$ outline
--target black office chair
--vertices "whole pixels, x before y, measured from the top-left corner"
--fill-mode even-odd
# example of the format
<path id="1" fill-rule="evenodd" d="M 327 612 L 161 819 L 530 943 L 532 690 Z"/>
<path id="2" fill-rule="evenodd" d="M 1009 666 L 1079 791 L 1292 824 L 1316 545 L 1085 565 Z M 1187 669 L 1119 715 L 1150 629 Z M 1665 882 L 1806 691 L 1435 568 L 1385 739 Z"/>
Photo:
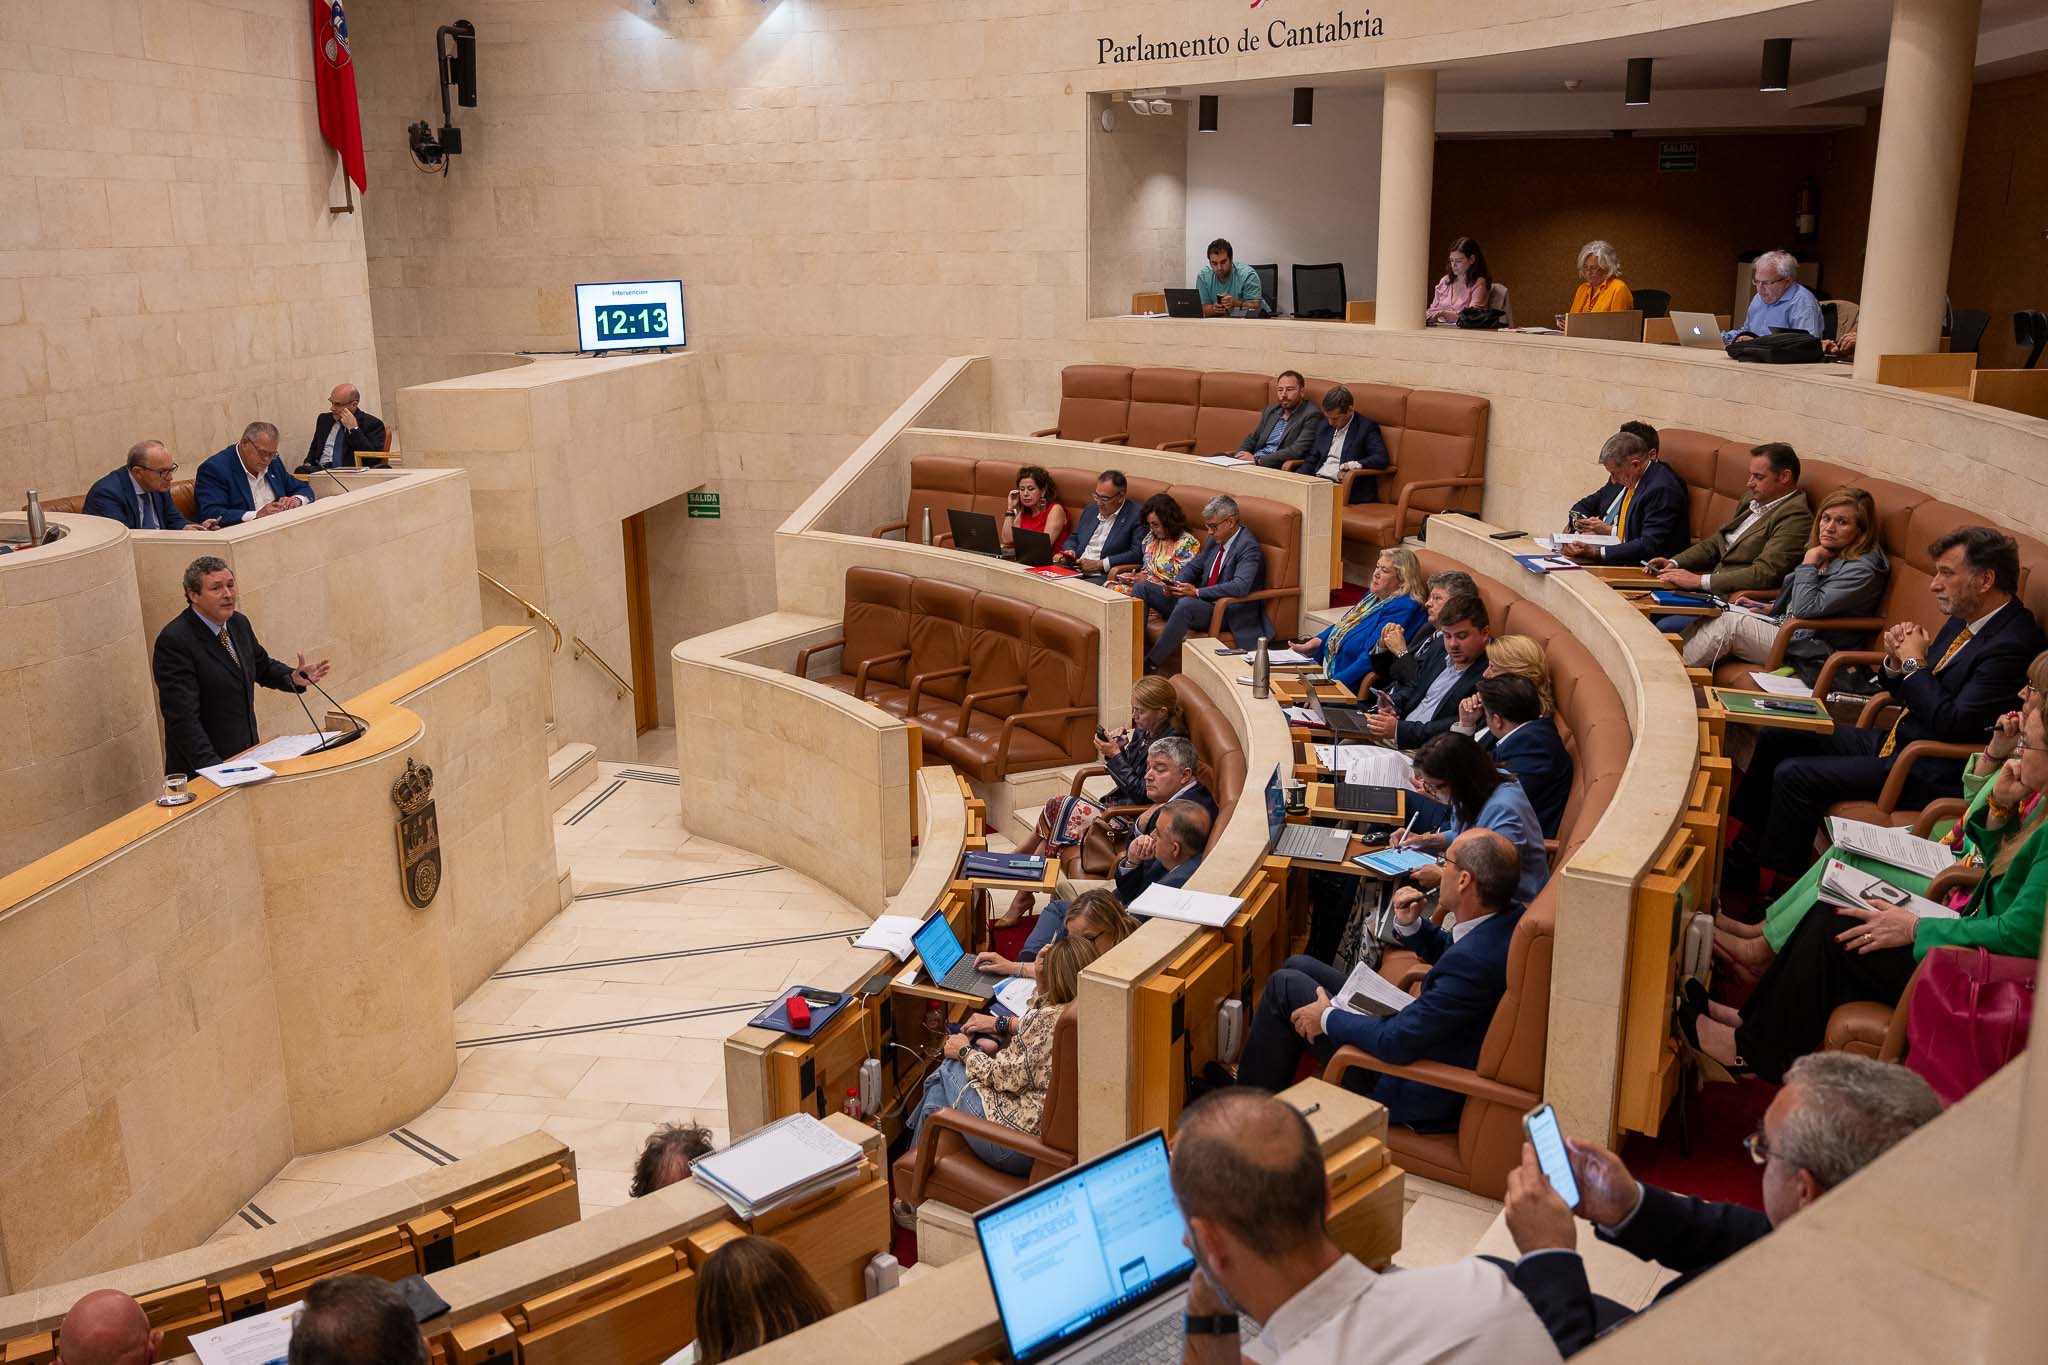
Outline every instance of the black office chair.
<path id="1" fill-rule="evenodd" d="M 1955 353 L 1976 353 L 1979 349 L 1990 319 L 1989 309 L 1954 309 L 1951 314 L 1950 335 L 1950 350 Z"/>
<path id="2" fill-rule="evenodd" d="M 1278 311 L 1278 267 L 1275 263 L 1251 265 L 1261 281 L 1262 303 L 1261 316 L 1276 316 Z"/>
<path id="3" fill-rule="evenodd" d="M 1655 289 L 1637 289 L 1632 291 L 1635 306 L 1642 314 L 1645 319 L 1668 317 L 1671 300 L 1671 294 L 1667 291 Z"/>
<path id="4" fill-rule="evenodd" d="M 1324 318 L 1341 320 L 1345 315 L 1347 297 L 1344 268 L 1341 262 L 1311 265 L 1295 264 L 1292 269 L 1294 316 L 1298 318 Z"/>
<path id="5" fill-rule="evenodd" d="M 2048 313 L 2040 310 L 2016 310 L 2013 319 L 2015 344 L 2031 348 L 2023 368 L 2031 369 L 2036 367 L 2042 356 L 2044 347 L 2048 347 Z"/>

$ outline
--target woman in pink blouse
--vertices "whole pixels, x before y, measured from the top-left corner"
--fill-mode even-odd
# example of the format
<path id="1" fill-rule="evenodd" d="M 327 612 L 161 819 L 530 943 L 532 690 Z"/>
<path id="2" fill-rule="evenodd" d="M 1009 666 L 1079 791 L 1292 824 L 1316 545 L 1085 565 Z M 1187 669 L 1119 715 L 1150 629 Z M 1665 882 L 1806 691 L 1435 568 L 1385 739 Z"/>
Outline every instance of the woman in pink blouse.
<path id="1" fill-rule="evenodd" d="M 1489 271 L 1480 245 L 1471 237 L 1459 237 L 1453 243 L 1448 254 L 1446 274 L 1437 281 L 1426 317 L 1427 324 L 1433 326 L 1455 325 L 1460 313 L 1468 307 L 1489 307 L 1491 280 Z"/>

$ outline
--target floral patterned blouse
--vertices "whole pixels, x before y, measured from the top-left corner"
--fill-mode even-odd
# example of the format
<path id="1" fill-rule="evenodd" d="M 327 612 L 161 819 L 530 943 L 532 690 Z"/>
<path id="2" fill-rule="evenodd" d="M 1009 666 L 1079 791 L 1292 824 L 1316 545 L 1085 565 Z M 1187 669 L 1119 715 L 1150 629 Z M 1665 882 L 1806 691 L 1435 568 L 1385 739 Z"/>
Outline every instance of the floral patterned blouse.
<path id="1" fill-rule="evenodd" d="M 962 1054 L 963 1065 L 989 1119 L 1034 1136 L 1039 1132 L 1052 1073 L 1055 1029 L 1064 1006 L 1053 1005 L 1033 1008 L 1025 1014 L 1015 1038 L 993 1055 L 971 1048 Z"/>
<path id="2" fill-rule="evenodd" d="M 1200 541 L 1190 532 L 1183 532 L 1177 541 L 1163 544 L 1148 534 L 1143 543 L 1143 554 L 1137 574 L 1121 579 L 1110 585 L 1128 594 L 1132 585 L 1142 580 L 1163 584 L 1175 581 L 1181 568 L 1193 559 L 1200 549 Z"/>

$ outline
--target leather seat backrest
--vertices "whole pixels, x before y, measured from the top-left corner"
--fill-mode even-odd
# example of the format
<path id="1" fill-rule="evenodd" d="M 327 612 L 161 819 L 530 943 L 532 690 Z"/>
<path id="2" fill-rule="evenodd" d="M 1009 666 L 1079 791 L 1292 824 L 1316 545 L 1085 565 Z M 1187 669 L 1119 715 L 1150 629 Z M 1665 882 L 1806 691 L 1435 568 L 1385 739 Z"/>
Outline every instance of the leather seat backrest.
<path id="1" fill-rule="evenodd" d="M 1882 479 L 1859 476 L 1850 482 L 1870 494 L 1876 506 L 1880 531 L 1880 543 L 1889 555 L 1895 554 L 1895 547 L 1904 544 L 1909 528 L 1913 509 L 1930 498 L 1927 490 Z"/>
<path id="2" fill-rule="evenodd" d="M 1525 908 L 1514 929 L 1505 973 L 1506 987 L 1483 1041 L 1475 1071 L 1479 1076 L 1540 1094 L 1543 1087 L 1556 901 L 1555 882 Z M 1478 1125 L 1464 1122 L 1460 1127 L 1460 1154 L 1468 1159 L 1473 1154 L 1465 1149 L 1478 1138 Z"/>
<path id="3" fill-rule="evenodd" d="M 975 590 L 938 579 L 920 578 L 913 582 L 909 678 L 970 664 Z M 934 679 L 925 685 L 924 696 L 959 702 L 965 695 L 966 674 Z"/>
<path id="4" fill-rule="evenodd" d="M 1047 467 L 1047 472 L 1054 480 L 1057 499 L 1066 510 L 1068 531 L 1078 526 L 1078 520 L 1083 510 L 1093 503 L 1095 485 L 1102 470 L 1113 466 L 1107 458 L 1103 466 L 1093 469 L 1070 466 Z M 1105 447 L 1105 456 L 1109 455 L 1113 448 Z"/>
<path id="5" fill-rule="evenodd" d="M 1809 506 L 1817 509 L 1823 499 L 1839 489 L 1851 487 L 1863 488 L 1866 481 L 1856 472 L 1829 461 L 1802 458 L 1799 487 L 1808 497 Z"/>
<path id="6" fill-rule="evenodd" d="M 1092 706 L 1097 699 L 1099 644 L 1097 628 L 1069 615 L 1043 607 L 1032 609 L 1026 626 L 1025 679 L 1030 688 L 1018 709 L 1036 711 Z M 1095 723 L 1092 717 L 1034 719 L 1021 723 L 1029 730 L 1070 753 L 1084 753 Z"/>
<path id="7" fill-rule="evenodd" d="M 1202 372 L 1194 369 L 1151 367 L 1138 369 L 1133 373 L 1129 423 L 1130 446 L 1144 448 L 1160 448 L 1171 442 L 1191 440 L 1194 436 Z"/>
<path id="8" fill-rule="evenodd" d="M 2033 536 L 2015 534 L 2020 554 L 2020 583 L 2019 598 L 2035 616 L 2037 622 L 2048 620 L 2048 545 Z"/>
<path id="9" fill-rule="evenodd" d="M 930 511 L 935 537 L 949 530 L 948 509 L 974 510 L 974 493 L 979 461 L 973 457 L 927 454 L 913 457 L 910 464 L 910 492 L 907 513 L 910 539 L 919 536 L 924 512 Z"/>
<path id="10" fill-rule="evenodd" d="M 972 510 L 993 516 L 1000 520 L 1007 507 L 1009 493 L 1016 488 L 1021 464 L 1007 460 L 982 459 L 974 462 Z"/>
<path id="11" fill-rule="evenodd" d="M 1736 441 L 1723 441 L 1716 447 L 1714 484 L 1709 492 L 1706 509 L 1707 523 L 1700 535 L 1709 534 L 1725 524 L 1748 499 L 1747 479 L 1750 448 L 1753 443 Z"/>
<path id="12" fill-rule="evenodd" d="M 1273 402 L 1274 380 L 1265 375 L 1227 371 L 1207 371 L 1202 373 L 1199 388 L 1199 407 L 1194 434 L 1196 454 L 1233 453 L 1256 427 L 1265 407 Z M 1302 416 L 1297 408 L 1296 421 Z"/>
<path id="13" fill-rule="evenodd" d="M 1169 491 L 1170 485 L 1164 481 L 1127 474 L 1127 498 L 1142 510 L 1145 503 L 1156 494 Z"/>
<path id="14" fill-rule="evenodd" d="M 1027 693 L 989 698 L 986 694 L 1014 686 L 1028 686 L 1031 617 L 1033 609 L 1022 601 L 984 592 L 976 594 L 972 615 L 973 625 L 969 648 L 969 693 L 983 696 L 976 709 L 1001 718 L 1026 709 Z"/>
<path id="15" fill-rule="evenodd" d="M 909 648 L 912 613 L 912 579 L 908 574 L 857 565 L 846 572 L 841 671 L 853 676 L 862 662 Z M 907 677 L 903 660 L 870 670 L 870 679 L 902 685 Z"/>
<path id="16" fill-rule="evenodd" d="M 1126 431 L 1133 371 L 1128 366 L 1083 364 L 1066 366 L 1062 372 L 1062 391 L 1057 424 L 1062 439 L 1088 441 Z"/>
<path id="17" fill-rule="evenodd" d="M 1901 614 L 1892 618 L 1918 621 L 1932 634 L 1937 632 L 1945 619 L 1928 590 L 1934 560 L 1928 549 L 1939 538 L 1955 529 L 1986 524 L 1987 518 L 1978 513 L 1931 498 L 1915 506 L 1908 520 L 1903 541 L 1892 554 L 1893 576 L 1886 595 L 1886 605 L 1894 607 Z"/>
<path id="18" fill-rule="evenodd" d="M 1710 506 L 1721 439 L 1708 433 L 1679 428 L 1660 429 L 1660 457 L 1685 484 L 1689 494 L 1689 527 L 1693 540 L 1704 536 L 1719 523 L 1711 519 Z"/>
<path id="19" fill-rule="evenodd" d="M 1370 419 L 1379 426 L 1391 456 L 1397 465 L 1401 464 L 1405 445 L 1405 434 L 1409 424 L 1409 407 L 1413 391 L 1405 387 L 1366 383 L 1346 384 L 1353 396 L 1354 411 Z"/>
<path id="20" fill-rule="evenodd" d="M 1515 597 L 1508 604 L 1504 613 L 1493 614 L 1493 633 L 1497 636 L 1508 634 L 1518 634 L 1528 636 L 1544 647 L 1547 655 L 1555 638 L 1566 633 L 1553 616 L 1525 598 Z"/>
<path id="21" fill-rule="evenodd" d="M 173 482 L 170 492 L 175 507 L 189 520 L 199 520 L 196 499 L 196 480 L 182 480 Z"/>
<path id="22" fill-rule="evenodd" d="M 1050 1077 L 1041 1119 L 1040 1138 L 1048 1146 L 1065 1153 L 1078 1152 L 1078 1065 L 1077 1061 L 1078 1003 L 1070 1003 L 1063 1008 L 1055 1026 Z M 1052 1170 L 1039 1170 L 1035 1164 L 1030 1178 L 1034 1182 L 1052 1174 Z"/>
<path id="23" fill-rule="evenodd" d="M 45 512 L 72 514 L 82 514 L 87 495 L 82 494 L 73 496 L 47 498 L 43 499 L 41 504 Z"/>
<path id="24" fill-rule="evenodd" d="M 1265 565 L 1263 588 L 1285 588 L 1298 586 L 1301 548 L 1301 515 L 1298 509 L 1268 499 L 1236 497 L 1242 523 L 1260 543 Z M 1202 527 L 1201 509 L 1210 499 L 1220 495 L 1220 490 L 1194 485 L 1175 484 L 1170 491 L 1188 515 L 1189 523 L 1199 538 L 1207 540 Z M 1280 639 L 1292 638 L 1299 621 L 1299 599 L 1271 599 L 1265 604 Z"/>
<path id="25" fill-rule="evenodd" d="M 1396 494 L 1413 482 L 1483 476 L 1490 409 L 1489 401 L 1467 395 L 1427 390 L 1410 391 L 1405 403 L 1404 426 L 1398 444 L 1389 443 L 1399 470 L 1395 480 Z M 1479 488 L 1443 489 L 1418 490 L 1410 499 L 1411 509 L 1434 512 L 1456 509 L 1475 511 L 1479 508 Z"/>
<path id="26" fill-rule="evenodd" d="M 1171 681 L 1187 716 L 1189 738 L 1196 748 L 1201 779 L 1219 803 L 1219 819 L 1227 817 L 1243 789 L 1246 767 L 1239 734 L 1224 718 L 1222 711 L 1198 686 L 1177 674 Z"/>

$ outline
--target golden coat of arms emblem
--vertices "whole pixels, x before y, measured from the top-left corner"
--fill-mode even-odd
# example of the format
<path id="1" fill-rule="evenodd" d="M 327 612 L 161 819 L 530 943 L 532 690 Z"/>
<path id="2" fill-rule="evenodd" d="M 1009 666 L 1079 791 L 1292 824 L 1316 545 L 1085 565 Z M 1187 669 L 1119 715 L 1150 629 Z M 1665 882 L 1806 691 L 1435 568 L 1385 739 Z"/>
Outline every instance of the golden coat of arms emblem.
<path id="1" fill-rule="evenodd" d="M 433 771 L 408 758 L 406 770 L 393 784 L 390 794 L 399 814 L 396 824 L 402 890 L 409 905 L 424 910 L 434 899 L 442 878 L 442 863 L 436 809 L 432 793 Z"/>

